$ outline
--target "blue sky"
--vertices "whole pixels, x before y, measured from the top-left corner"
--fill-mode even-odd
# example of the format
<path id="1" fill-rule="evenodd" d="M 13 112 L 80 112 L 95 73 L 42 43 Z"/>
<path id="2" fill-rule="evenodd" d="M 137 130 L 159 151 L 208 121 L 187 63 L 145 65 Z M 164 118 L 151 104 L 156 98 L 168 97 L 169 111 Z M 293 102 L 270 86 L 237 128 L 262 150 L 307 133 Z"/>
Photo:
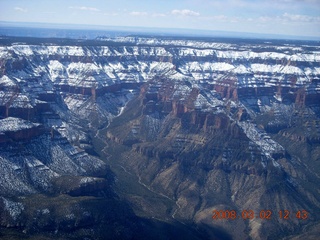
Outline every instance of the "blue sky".
<path id="1" fill-rule="evenodd" d="M 0 0 L 0 21 L 25 22 L 58 23 L 114 26 L 128 26 L 170 28 L 181 28 L 228 31 L 290 35 L 301 36 L 311 36 L 320 37 L 320 0 L 110 0 L 50 0 Z"/>

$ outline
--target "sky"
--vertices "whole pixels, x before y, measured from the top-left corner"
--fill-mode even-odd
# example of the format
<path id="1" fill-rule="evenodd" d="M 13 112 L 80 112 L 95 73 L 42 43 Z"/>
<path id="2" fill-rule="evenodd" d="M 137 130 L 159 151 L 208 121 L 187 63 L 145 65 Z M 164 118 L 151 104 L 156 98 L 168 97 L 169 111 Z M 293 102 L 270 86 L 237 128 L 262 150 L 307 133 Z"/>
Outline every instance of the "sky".
<path id="1" fill-rule="evenodd" d="M 138 27 L 159 28 L 175 28 L 239 32 L 273 34 L 320 37 L 320 0 L 50 0 L 0 0 L 0 21 L 21 22 L 76 24 L 112 26 Z"/>

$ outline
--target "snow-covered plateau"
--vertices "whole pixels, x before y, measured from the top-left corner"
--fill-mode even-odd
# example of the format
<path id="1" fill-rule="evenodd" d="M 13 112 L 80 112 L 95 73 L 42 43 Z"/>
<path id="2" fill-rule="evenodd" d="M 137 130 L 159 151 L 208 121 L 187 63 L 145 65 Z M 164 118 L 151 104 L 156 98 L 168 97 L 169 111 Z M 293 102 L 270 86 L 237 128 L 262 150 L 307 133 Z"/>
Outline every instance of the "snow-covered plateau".
<path id="1" fill-rule="evenodd" d="M 216 82 L 227 76 L 235 78 L 239 88 L 261 84 L 266 87 L 292 84 L 291 76 L 295 77 L 294 84 L 302 85 L 307 88 L 320 78 L 320 47 L 296 46 L 281 46 L 266 44 L 251 44 L 243 45 L 234 43 L 228 44 L 190 40 L 172 40 L 120 38 L 112 40 L 118 45 L 92 46 L 57 46 L 35 45 L 13 45 L 0 47 L 0 57 L 7 62 L 20 62 L 21 66 L 8 74 L 2 75 L 2 84 L 12 87 L 13 81 L 17 82 L 36 77 L 44 82 L 50 80 L 56 85 L 66 85 L 78 87 L 98 88 L 112 85 L 119 82 L 145 82 L 153 76 L 158 76 L 162 74 L 170 74 L 171 79 L 197 81 L 205 80 L 211 82 Z M 315 91 L 320 91 L 317 83 Z"/>

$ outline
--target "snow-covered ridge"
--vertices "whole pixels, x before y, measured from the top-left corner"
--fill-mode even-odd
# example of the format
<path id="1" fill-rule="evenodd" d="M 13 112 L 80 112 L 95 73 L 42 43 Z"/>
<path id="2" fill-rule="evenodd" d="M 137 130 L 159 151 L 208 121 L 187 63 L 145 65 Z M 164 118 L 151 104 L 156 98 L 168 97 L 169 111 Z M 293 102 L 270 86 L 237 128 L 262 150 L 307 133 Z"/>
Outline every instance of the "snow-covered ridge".
<path id="1" fill-rule="evenodd" d="M 8 69 L 1 78 L 0 86 L 13 87 L 17 83 L 31 79 L 41 79 L 42 85 L 46 85 L 47 91 L 55 91 L 52 85 L 71 86 L 78 88 L 98 88 L 111 86 L 123 82 L 138 83 L 145 82 L 156 76 L 165 76 L 175 80 L 185 80 L 193 82 L 205 81 L 214 84 L 219 84 L 221 80 L 231 78 L 235 80 L 238 88 L 264 86 L 262 87 L 294 86 L 300 87 L 305 86 L 308 92 L 319 92 L 320 68 L 320 47 L 310 46 L 257 44 L 250 43 L 246 44 L 228 43 L 194 40 L 189 40 L 125 37 L 126 38 L 107 39 L 106 44 L 97 46 L 66 46 L 13 44 L 9 46 L 0 46 L 0 58 L 5 62 L 16 62 L 15 67 Z"/>
<path id="2" fill-rule="evenodd" d="M 48 56 L 56 55 L 63 56 L 84 56 L 88 57 L 95 56 L 164 56 L 173 57 L 177 52 L 172 50 L 177 47 L 179 57 L 180 56 L 205 57 L 212 57 L 237 60 L 245 59 L 246 60 L 258 59 L 263 60 L 284 60 L 308 62 L 320 62 L 320 49 L 312 51 L 304 52 L 302 48 L 298 51 L 293 46 L 291 51 L 282 51 L 277 46 L 264 50 L 263 48 L 258 50 L 256 48 L 252 49 L 248 47 L 246 48 L 239 48 L 226 44 L 205 44 L 205 48 L 199 48 L 191 43 L 180 46 L 178 41 L 177 45 L 172 44 L 168 44 L 168 46 L 159 46 L 155 45 L 147 46 L 96 46 L 94 48 L 90 47 L 74 46 L 55 46 L 33 45 L 22 45 L 4 46 L 0 47 L 0 58 L 6 58 L 13 52 L 16 54 L 23 56 L 41 55 Z"/>
<path id="3" fill-rule="evenodd" d="M 276 44 L 272 45 L 272 41 L 270 42 L 261 41 L 256 43 L 251 43 L 243 44 L 244 41 L 240 40 L 242 39 L 232 41 L 212 40 L 210 38 L 202 39 L 173 38 L 149 37 L 117 37 L 115 38 L 101 38 L 102 41 L 115 42 L 127 44 L 143 45 L 158 46 L 156 45 L 169 46 L 181 46 L 197 48 L 205 48 L 228 49 L 243 49 L 241 50 L 252 48 L 268 49 L 274 47 L 274 49 L 284 51 L 288 51 L 292 50 L 297 51 L 303 51 L 304 48 L 309 47 L 314 47 L 320 51 L 320 47 L 316 47 L 313 45 L 304 44 L 298 45 L 294 43 L 286 44 L 288 43 Z"/>

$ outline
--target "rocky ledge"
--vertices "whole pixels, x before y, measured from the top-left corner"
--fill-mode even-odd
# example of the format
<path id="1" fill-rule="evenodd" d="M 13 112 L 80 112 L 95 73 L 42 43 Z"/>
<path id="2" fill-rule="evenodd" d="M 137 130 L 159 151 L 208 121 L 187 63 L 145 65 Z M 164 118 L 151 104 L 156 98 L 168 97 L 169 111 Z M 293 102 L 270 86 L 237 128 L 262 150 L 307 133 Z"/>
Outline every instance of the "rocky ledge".
<path id="1" fill-rule="evenodd" d="M 1 119 L 0 122 L 0 143 L 3 143 L 11 141 L 29 140 L 42 134 L 46 131 L 45 130 L 44 126 L 38 123 L 33 123 L 22 119 L 11 117 L 7 117 L 9 118 Z"/>

